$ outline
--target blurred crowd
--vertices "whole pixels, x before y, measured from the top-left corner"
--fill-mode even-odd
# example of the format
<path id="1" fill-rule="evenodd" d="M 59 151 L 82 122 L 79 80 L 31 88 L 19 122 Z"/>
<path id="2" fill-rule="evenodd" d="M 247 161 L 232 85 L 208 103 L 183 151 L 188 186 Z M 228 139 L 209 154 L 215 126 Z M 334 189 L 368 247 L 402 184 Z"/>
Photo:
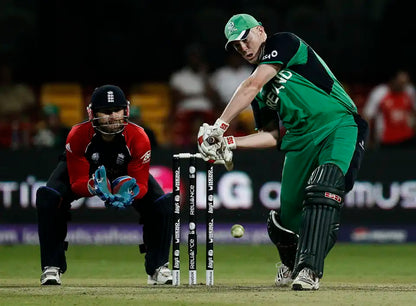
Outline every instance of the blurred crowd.
<path id="1" fill-rule="evenodd" d="M 173 148 L 194 149 L 196 145 L 195 139 L 200 125 L 204 122 L 212 123 L 218 116 L 242 80 L 251 74 L 253 68 L 245 63 L 234 51 L 230 53 L 221 67 L 210 67 L 202 47 L 197 44 L 190 44 L 185 52 L 184 66 L 172 73 L 168 81 L 155 88 L 153 93 L 147 92 L 143 95 L 136 95 L 132 102 L 130 116 L 131 121 L 143 126 L 148 134 L 153 148 L 160 146 Z M 12 68 L 6 63 L 2 63 L 0 69 L 0 148 L 18 149 L 39 148 L 63 148 L 67 134 L 72 125 L 87 119 L 85 108 L 88 103 L 92 86 L 79 85 L 82 91 L 82 101 L 77 107 L 80 114 L 76 120 L 63 120 L 66 110 L 52 98 L 44 99 L 41 94 L 43 85 L 37 87 L 15 81 Z M 361 114 L 370 124 L 371 130 L 368 148 L 375 150 L 394 147 L 416 148 L 416 94 L 408 71 L 399 69 L 385 83 L 368 85 L 356 84 L 344 84 L 356 104 Z M 250 108 L 234 121 L 228 133 L 234 135 L 247 135 L 255 130 Z M 155 111 L 145 112 L 146 103 L 139 101 L 153 94 L 157 95 L 161 88 L 165 88 L 168 94 L 163 96 L 163 103 L 156 107 L 168 109 L 160 119 L 150 115 Z M 133 90 L 134 86 L 120 84 L 128 95 L 133 95 L 129 90 Z"/>

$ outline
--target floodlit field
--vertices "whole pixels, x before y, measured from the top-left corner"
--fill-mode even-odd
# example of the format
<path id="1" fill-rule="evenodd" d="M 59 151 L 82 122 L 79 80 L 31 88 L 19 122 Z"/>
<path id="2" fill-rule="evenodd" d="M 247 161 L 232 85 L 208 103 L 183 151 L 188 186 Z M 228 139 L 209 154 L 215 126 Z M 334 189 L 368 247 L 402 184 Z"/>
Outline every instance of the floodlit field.
<path id="1" fill-rule="evenodd" d="M 70 246 L 67 255 L 69 269 L 62 277 L 62 286 L 40 287 L 39 247 L 35 246 L 0 246 L 0 305 L 202 305 L 326 305 L 416 305 L 416 244 L 396 245 L 365 245 L 337 244 L 327 259 L 320 290 L 313 292 L 296 292 L 286 288 L 282 289 L 274 288 L 275 264 L 278 260 L 274 247 L 269 245 L 215 245 L 215 286 L 209 289 L 205 285 L 205 251 L 202 245 L 198 249 L 198 285 L 193 287 L 187 285 L 187 259 L 185 246 L 182 251 L 181 286 L 174 288 L 170 286 L 147 286 L 143 263 L 143 255 L 138 253 L 138 246 Z"/>

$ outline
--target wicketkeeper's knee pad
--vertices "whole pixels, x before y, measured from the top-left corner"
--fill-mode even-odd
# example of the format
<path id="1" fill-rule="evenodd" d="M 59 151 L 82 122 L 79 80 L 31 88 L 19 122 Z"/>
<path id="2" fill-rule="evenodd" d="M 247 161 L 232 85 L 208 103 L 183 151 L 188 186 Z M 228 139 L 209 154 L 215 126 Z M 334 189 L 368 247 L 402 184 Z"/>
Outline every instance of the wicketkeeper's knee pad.
<path id="1" fill-rule="evenodd" d="M 340 218 L 340 210 L 342 206 L 344 197 L 344 176 L 339 168 L 333 164 L 320 165 L 312 174 L 305 190 L 305 197 L 302 215 L 302 222 L 299 237 L 299 245 L 296 256 L 294 276 L 305 267 L 311 268 L 321 278 L 323 274 L 324 259 L 336 241 L 339 228 Z"/>
<path id="2" fill-rule="evenodd" d="M 269 214 L 267 221 L 268 234 L 271 240 L 276 246 L 279 253 L 280 258 L 283 264 L 287 266 L 293 271 L 295 261 L 296 251 L 298 240 L 298 235 L 291 231 L 283 227 L 281 224 L 279 212 L 272 210 Z"/>
<path id="3" fill-rule="evenodd" d="M 36 206 L 38 210 L 49 209 L 53 208 L 54 209 L 58 208 L 59 207 L 62 200 L 61 194 L 56 190 L 52 188 L 46 186 L 42 186 L 37 190 L 36 197 Z"/>

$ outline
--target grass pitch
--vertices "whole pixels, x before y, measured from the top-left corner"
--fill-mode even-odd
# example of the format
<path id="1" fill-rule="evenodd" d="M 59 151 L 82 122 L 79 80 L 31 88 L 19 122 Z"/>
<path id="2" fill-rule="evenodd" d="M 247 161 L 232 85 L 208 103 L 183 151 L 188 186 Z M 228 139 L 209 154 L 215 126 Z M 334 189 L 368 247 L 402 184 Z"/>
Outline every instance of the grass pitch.
<path id="1" fill-rule="evenodd" d="M 13 246 L 0 246 L 0 305 L 159 305 L 309 305 L 416 305 L 416 244 L 392 245 L 373 245 L 337 244 L 326 260 L 324 277 L 319 291 L 309 292 L 292 291 L 288 288 L 274 288 L 275 264 L 278 260 L 276 249 L 271 245 L 215 245 L 215 286 L 208 289 L 205 285 L 205 248 L 201 245 L 198 250 L 198 285 L 192 287 L 188 286 L 187 256 L 185 246 L 182 250 L 181 287 L 146 285 L 147 277 L 144 271 L 144 256 L 138 252 L 138 246 L 77 246 L 71 245 L 67 253 L 68 270 L 62 277 L 63 285 L 40 287 L 39 282 L 40 272 L 38 246 L 17 245 Z"/>

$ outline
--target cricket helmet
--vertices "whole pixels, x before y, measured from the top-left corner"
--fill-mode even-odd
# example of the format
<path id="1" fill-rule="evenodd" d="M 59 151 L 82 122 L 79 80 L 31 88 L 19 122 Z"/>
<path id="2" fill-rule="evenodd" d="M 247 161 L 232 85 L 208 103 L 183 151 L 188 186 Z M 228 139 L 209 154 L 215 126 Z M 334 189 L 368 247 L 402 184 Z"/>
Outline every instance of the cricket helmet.
<path id="1" fill-rule="evenodd" d="M 129 114 L 129 104 L 130 104 L 121 88 L 114 85 L 104 85 L 95 89 L 91 97 L 90 103 L 87 108 L 88 115 L 89 119 L 92 123 L 92 125 L 95 129 L 104 134 L 118 134 L 124 130 L 125 125 L 127 125 Z M 111 122 L 109 121 L 105 122 L 105 118 L 114 111 L 118 111 L 124 109 L 124 113 L 122 122 Z M 97 114 L 98 112 L 106 114 L 98 118 Z"/>

